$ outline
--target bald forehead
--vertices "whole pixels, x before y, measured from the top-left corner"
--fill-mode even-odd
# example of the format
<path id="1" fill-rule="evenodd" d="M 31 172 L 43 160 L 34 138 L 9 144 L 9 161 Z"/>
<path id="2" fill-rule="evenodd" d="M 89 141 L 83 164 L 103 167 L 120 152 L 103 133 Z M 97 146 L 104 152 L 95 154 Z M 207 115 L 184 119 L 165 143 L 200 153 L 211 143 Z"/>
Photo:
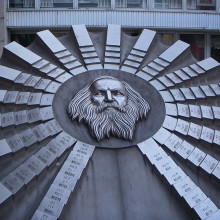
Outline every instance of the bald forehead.
<path id="1" fill-rule="evenodd" d="M 120 81 L 116 79 L 101 79 L 96 81 L 91 85 L 91 87 L 90 88 L 93 93 L 93 91 L 102 90 L 104 91 L 109 90 L 113 91 L 117 90 L 122 92 L 125 93 L 125 88 L 124 84 Z"/>

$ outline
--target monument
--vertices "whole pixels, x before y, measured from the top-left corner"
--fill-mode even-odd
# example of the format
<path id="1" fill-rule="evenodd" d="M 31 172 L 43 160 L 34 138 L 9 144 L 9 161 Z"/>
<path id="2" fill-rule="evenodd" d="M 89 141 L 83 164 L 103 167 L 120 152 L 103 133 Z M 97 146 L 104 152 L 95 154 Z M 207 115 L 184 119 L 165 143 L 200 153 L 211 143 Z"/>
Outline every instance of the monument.
<path id="1" fill-rule="evenodd" d="M 8 220 L 13 219 L 81 219 L 219 219 L 220 195 L 220 155 L 219 151 L 220 139 L 220 113 L 219 98 L 220 92 L 219 63 L 211 58 L 196 62 L 191 53 L 189 44 L 179 41 L 168 47 L 161 42 L 160 35 L 151 30 L 144 29 L 138 38 L 132 37 L 123 32 L 119 25 L 108 25 L 106 33 L 89 33 L 84 25 L 73 25 L 69 33 L 61 38 L 57 38 L 48 30 L 38 32 L 33 43 L 26 48 L 14 42 L 5 46 L 0 62 L 0 103 L 1 107 L 0 120 L 1 131 L 0 146 L 0 218 Z"/>

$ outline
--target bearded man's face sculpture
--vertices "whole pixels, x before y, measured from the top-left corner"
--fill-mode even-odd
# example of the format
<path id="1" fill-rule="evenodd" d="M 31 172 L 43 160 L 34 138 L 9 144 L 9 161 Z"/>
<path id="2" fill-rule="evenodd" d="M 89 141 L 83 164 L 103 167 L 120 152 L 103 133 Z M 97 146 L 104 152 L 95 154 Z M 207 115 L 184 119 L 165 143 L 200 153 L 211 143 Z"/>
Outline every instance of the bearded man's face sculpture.
<path id="1" fill-rule="evenodd" d="M 68 112 L 72 120 L 78 119 L 79 122 L 85 122 L 88 126 L 92 135 L 99 141 L 107 137 L 108 139 L 110 135 L 127 140 L 132 140 L 133 135 L 135 128 L 136 123 L 140 120 L 147 117 L 147 113 L 149 112 L 150 108 L 149 104 L 143 99 L 139 93 L 135 91 L 132 87 L 125 82 L 109 76 L 106 76 L 95 79 L 92 83 L 81 90 L 74 97 L 69 104 L 68 108 Z"/>

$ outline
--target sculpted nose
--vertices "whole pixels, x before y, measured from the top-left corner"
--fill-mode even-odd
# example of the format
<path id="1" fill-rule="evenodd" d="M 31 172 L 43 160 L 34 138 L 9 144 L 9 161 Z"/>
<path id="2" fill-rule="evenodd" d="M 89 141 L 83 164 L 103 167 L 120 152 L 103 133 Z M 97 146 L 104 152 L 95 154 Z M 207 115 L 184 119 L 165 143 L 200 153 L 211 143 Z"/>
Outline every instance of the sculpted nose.
<path id="1" fill-rule="evenodd" d="M 112 96 L 112 94 L 110 90 L 107 90 L 106 95 L 106 101 L 108 102 L 112 102 L 113 101 Z"/>

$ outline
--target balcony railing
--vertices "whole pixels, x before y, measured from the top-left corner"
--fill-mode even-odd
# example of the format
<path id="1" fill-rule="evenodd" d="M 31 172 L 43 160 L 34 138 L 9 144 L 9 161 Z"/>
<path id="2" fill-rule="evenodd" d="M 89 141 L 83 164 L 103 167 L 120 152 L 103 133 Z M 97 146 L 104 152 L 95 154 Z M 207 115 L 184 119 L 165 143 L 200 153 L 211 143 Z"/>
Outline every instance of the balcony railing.
<path id="1" fill-rule="evenodd" d="M 119 8 L 126 8 L 154 10 L 162 9 L 163 10 L 175 9 L 180 10 L 200 10 L 213 11 L 218 10 L 220 6 L 220 0 L 8 0 L 8 5 L 9 9 L 16 8 L 33 8 L 37 9 L 54 8 L 59 8 L 78 9 L 82 8 L 86 9 L 93 8 L 104 8 L 113 10 Z"/>

